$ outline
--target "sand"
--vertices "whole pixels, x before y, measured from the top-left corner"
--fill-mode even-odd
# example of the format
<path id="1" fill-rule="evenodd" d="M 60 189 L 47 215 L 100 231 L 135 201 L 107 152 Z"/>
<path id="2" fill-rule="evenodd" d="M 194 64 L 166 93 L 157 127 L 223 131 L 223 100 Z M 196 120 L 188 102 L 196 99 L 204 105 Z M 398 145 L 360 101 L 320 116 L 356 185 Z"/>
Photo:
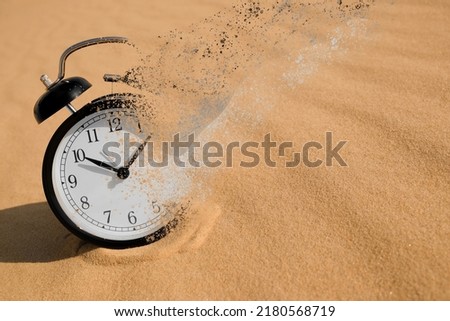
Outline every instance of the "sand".
<path id="1" fill-rule="evenodd" d="M 65 48 L 81 40 L 108 35 L 127 36 L 137 44 L 140 52 L 134 52 L 132 48 L 91 48 L 69 59 L 67 74 L 84 76 L 95 86 L 76 101 L 77 107 L 112 90 L 111 86 L 100 81 L 103 73 L 121 73 L 141 64 L 142 53 L 174 54 L 184 45 L 181 41 L 168 48 L 161 41 L 174 30 L 193 37 L 189 32 L 194 28 L 209 41 L 217 34 L 210 32 L 205 21 L 221 10 L 230 17 L 231 2 L 191 0 L 187 8 L 184 1 L 90 1 L 74 3 L 65 1 L 5 1 L 0 2 L 0 26 L 2 31 L 0 93 L 3 101 L 0 142 L 2 157 L 0 188 L 0 300 L 450 300 L 450 162 L 449 102 L 450 48 L 448 37 L 450 6 L 449 1 L 377 1 L 365 12 L 349 12 L 343 17 L 320 15 L 321 1 L 303 17 L 312 18 L 306 25 L 282 25 L 283 20 L 264 24 L 268 32 L 255 32 L 265 38 L 252 44 L 262 52 L 245 60 L 242 55 L 256 52 L 245 48 L 248 40 L 238 41 L 228 58 L 240 65 L 244 71 L 235 75 L 225 68 L 219 74 L 211 73 L 219 82 L 196 87 L 200 92 L 189 94 L 163 88 L 168 100 L 152 97 L 152 102 L 176 107 L 180 99 L 187 98 L 190 118 L 196 115 L 199 101 L 207 96 L 210 108 L 223 104 L 214 117 L 199 118 L 199 138 L 203 141 L 214 139 L 225 144 L 234 141 L 261 141 L 268 132 L 279 142 L 292 141 L 296 147 L 313 140 L 325 144 L 325 132 L 332 132 L 334 141 L 347 140 L 342 155 L 348 166 L 330 166 L 285 168 L 283 161 L 275 168 L 264 166 L 190 170 L 198 185 L 183 192 L 194 201 L 185 224 L 166 238 L 145 247 L 122 250 L 103 249 L 84 243 L 68 232 L 57 220 L 46 203 L 41 181 L 42 160 L 49 139 L 68 113 L 63 110 L 41 125 L 35 122 L 32 111 L 35 102 L 44 90 L 39 78 L 43 72 L 55 79 L 59 56 Z M 185 65 L 167 67 L 167 71 L 158 76 L 184 84 L 180 71 Z M 177 109 L 160 111 L 162 121 L 179 116 Z M 277 42 L 280 30 L 292 31 L 295 26 L 299 29 Z M 227 81 L 225 89 L 217 85 L 222 79 Z M 126 85 L 116 85 L 115 91 L 126 89 Z M 212 62 L 207 68 L 218 68 Z"/>

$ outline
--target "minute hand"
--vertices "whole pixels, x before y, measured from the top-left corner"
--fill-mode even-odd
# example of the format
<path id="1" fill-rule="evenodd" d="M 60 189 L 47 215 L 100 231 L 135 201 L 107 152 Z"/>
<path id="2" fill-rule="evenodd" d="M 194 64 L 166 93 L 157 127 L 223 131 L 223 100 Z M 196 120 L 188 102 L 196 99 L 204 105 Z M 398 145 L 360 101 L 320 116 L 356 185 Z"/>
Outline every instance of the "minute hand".
<path id="1" fill-rule="evenodd" d="M 125 165 L 124 167 L 127 168 L 129 168 L 134 162 L 138 157 L 141 152 L 142 152 L 146 145 L 148 140 L 152 137 L 150 136 L 149 135 L 141 145 L 139 145 L 138 149 L 134 152 L 130 159 Z"/>

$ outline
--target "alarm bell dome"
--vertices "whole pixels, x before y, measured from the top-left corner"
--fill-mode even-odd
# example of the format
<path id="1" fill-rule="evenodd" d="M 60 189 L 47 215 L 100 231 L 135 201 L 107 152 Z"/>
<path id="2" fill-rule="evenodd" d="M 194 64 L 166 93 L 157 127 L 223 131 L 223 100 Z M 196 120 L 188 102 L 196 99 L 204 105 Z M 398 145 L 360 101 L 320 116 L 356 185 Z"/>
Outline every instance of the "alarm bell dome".
<path id="1" fill-rule="evenodd" d="M 87 80 L 81 77 L 69 77 L 71 78 L 64 79 L 49 88 L 39 99 L 36 103 L 34 109 L 34 115 L 37 122 L 40 123 L 48 118 L 67 105 L 92 86 Z"/>

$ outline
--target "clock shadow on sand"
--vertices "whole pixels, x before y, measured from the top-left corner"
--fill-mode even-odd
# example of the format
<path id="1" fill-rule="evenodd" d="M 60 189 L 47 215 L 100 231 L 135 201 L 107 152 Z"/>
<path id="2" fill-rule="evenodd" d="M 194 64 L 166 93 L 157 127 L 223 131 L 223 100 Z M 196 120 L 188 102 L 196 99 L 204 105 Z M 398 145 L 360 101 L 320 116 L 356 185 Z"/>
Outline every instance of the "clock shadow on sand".
<path id="1" fill-rule="evenodd" d="M 41 202 L 0 210 L 0 262 L 9 262 L 13 263 L 24 262 L 34 263 L 41 262 L 49 262 L 56 261 L 76 256 L 79 248 L 84 242 L 74 236 L 64 228 L 53 214 L 47 203 Z"/>
<path id="2" fill-rule="evenodd" d="M 51 262 L 81 256 L 86 263 L 101 264 L 125 264 L 140 261 L 155 261 L 178 253 L 196 250 L 202 246 L 214 228 L 216 221 L 221 215 L 221 208 L 213 203 L 208 202 L 193 205 L 183 220 L 171 234 L 156 242 L 146 246 L 121 250 L 116 250 L 96 247 L 78 238 L 64 228 L 54 215 L 46 202 L 41 202 L 0 210 L 0 262 L 9 263 L 38 263 Z"/>

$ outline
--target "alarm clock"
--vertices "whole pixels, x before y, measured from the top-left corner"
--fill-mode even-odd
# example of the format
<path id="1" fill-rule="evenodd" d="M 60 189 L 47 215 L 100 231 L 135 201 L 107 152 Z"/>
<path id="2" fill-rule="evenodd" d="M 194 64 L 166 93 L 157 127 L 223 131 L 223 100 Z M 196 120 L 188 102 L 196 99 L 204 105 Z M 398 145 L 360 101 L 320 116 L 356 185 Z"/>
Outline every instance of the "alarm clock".
<path id="1" fill-rule="evenodd" d="M 123 248 L 149 244 L 165 236 L 174 220 L 172 212 L 163 203 L 157 189 L 146 188 L 145 181 L 154 169 L 144 165 L 137 160 L 151 137 L 142 131 L 136 107 L 142 97 L 135 94 L 127 93 L 110 94 L 94 100 L 77 111 L 71 102 L 92 86 L 82 77 L 65 78 L 65 63 L 68 56 L 79 49 L 98 44 L 113 43 L 127 43 L 128 39 L 121 37 L 103 37 L 80 42 L 67 49 L 60 58 L 58 78 L 53 82 L 45 75 L 40 77 L 47 89 L 34 106 L 34 115 L 37 122 L 41 123 L 64 107 L 72 113 L 58 128 L 48 144 L 43 161 L 42 176 L 43 187 L 48 204 L 55 215 L 68 230 L 82 239 L 99 246 L 111 248 Z M 105 146 L 122 146 L 125 138 L 133 142 L 134 149 L 127 155 L 118 147 L 115 159 L 105 152 Z M 113 75 L 105 75 L 105 81 L 115 81 L 121 77 Z"/>

